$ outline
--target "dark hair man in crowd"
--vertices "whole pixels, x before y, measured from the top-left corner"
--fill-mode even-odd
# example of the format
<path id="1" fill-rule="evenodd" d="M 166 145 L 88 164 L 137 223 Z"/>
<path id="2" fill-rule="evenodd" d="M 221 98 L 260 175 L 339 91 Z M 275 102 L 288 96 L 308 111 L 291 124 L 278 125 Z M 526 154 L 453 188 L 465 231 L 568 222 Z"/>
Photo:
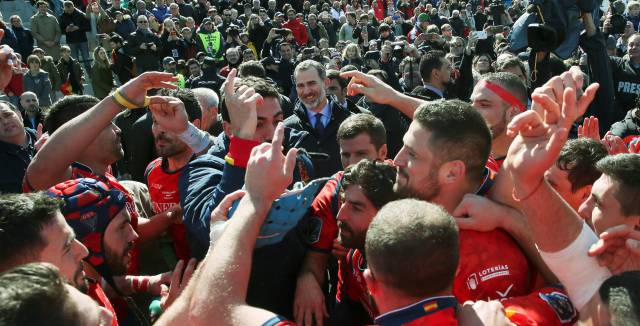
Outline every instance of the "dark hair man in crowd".
<path id="1" fill-rule="evenodd" d="M 319 322 L 329 316 L 324 312 L 325 296 L 322 292 L 322 286 L 326 277 L 325 270 L 329 260 L 331 252 L 338 250 L 346 253 L 346 249 L 336 243 L 338 234 L 337 215 L 343 201 L 342 197 L 344 172 L 339 170 L 324 186 L 312 203 L 309 214 L 321 222 L 320 232 L 309 245 L 310 249 L 306 254 L 305 260 L 299 273 L 294 304 L 295 319 L 300 323 L 308 323 L 313 318 Z M 354 114 L 348 118 L 340 125 L 337 136 L 340 147 L 340 156 L 342 165 L 345 169 L 363 160 L 369 160 L 384 161 L 387 156 L 386 133 L 383 123 L 378 119 L 369 114 Z M 337 285 L 336 280 L 330 279 L 332 286 Z M 329 296 L 330 303 L 335 299 Z M 332 291 L 329 295 L 334 295 L 336 291 Z M 337 277 L 333 273 L 330 277 Z M 363 310 L 358 310 L 366 314 Z"/>
<path id="2" fill-rule="evenodd" d="M 0 196 L 0 226 L 3 231 L 0 235 L 0 248 L 1 252 L 0 271 L 5 271 L 20 265 L 32 262 L 49 262 L 59 269 L 61 277 L 68 283 L 82 290 L 86 290 L 83 267 L 83 260 L 88 254 L 87 248 L 77 240 L 74 231 L 66 222 L 60 210 L 62 205 L 62 201 L 51 198 L 43 193 L 33 193 L 29 194 L 6 194 Z"/>
<path id="3" fill-rule="evenodd" d="M 11 103 L 4 101 L 0 101 L 0 159 L 3 163 L 3 167 L 0 173 L 0 193 L 17 193 L 21 192 L 21 180 L 25 174 L 25 172 L 34 155 L 36 150 L 35 145 L 37 141 L 35 130 L 25 127 L 22 116 L 17 108 Z"/>

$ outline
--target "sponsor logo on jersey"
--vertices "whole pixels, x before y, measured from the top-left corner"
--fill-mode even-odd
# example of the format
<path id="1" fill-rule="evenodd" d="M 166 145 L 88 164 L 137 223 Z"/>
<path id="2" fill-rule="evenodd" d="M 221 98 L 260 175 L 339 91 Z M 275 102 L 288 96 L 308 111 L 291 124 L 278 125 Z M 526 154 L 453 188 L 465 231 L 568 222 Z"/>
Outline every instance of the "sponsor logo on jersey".
<path id="1" fill-rule="evenodd" d="M 478 283 L 477 273 L 473 273 L 468 277 L 467 281 L 467 285 L 470 290 L 474 290 L 477 289 Z"/>
<path id="2" fill-rule="evenodd" d="M 479 273 L 480 277 L 480 280 L 484 282 L 493 278 L 505 276 L 509 276 L 510 274 L 508 265 L 497 265 L 483 270 Z"/>
<path id="3" fill-rule="evenodd" d="M 321 218 L 317 216 L 312 216 L 306 220 L 303 230 L 303 232 L 307 240 L 307 244 L 315 244 L 320 240 L 323 222 Z"/>

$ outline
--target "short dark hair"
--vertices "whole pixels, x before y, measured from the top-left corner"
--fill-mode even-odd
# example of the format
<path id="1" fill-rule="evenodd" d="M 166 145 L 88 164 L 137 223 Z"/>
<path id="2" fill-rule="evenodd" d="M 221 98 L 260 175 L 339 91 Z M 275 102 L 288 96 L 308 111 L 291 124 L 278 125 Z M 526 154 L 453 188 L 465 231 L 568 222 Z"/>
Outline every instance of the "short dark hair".
<path id="1" fill-rule="evenodd" d="M 123 39 L 120 35 L 116 34 L 114 34 L 109 38 L 110 42 L 113 42 L 117 44 L 123 44 L 124 40 Z"/>
<path id="2" fill-rule="evenodd" d="M 612 276 L 605 280 L 599 289 L 599 295 L 601 299 L 608 307 L 611 321 L 616 321 L 611 324 L 615 326 L 632 325 L 639 325 L 638 320 L 640 320 L 640 271 L 629 271 L 616 275 Z"/>
<path id="3" fill-rule="evenodd" d="M 353 185 L 360 186 L 365 197 L 378 209 L 391 201 L 397 199 L 397 194 L 393 191 L 396 175 L 396 168 L 389 164 L 384 162 L 365 159 L 357 163 L 346 168 L 344 175 L 343 184 L 344 190 Z"/>
<path id="4" fill-rule="evenodd" d="M 32 63 L 38 63 L 36 64 L 41 65 L 41 61 L 39 57 L 37 55 L 33 54 L 28 56 L 26 61 L 28 66 L 29 65 Z"/>
<path id="5" fill-rule="evenodd" d="M 458 100 L 440 100 L 423 103 L 414 114 L 414 120 L 432 133 L 427 141 L 433 153 L 439 153 L 440 162 L 460 160 L 464 163 L 469 180 L 481 180 L 491 149 L 491 134 L 483 117 L 468 103 Z"/>
<path id="6" fill-rule="evenodd" d="M 596 163 L 596 166 L 599 171 L 617 181 L 619 186 L 614 195 L 619 202 L 621 207 L 621 211 L 625 216 L 636 215 L 640 214 L 640 205 L 636 202 L 640 196 L 640 170 L 640 154 L 617 154 L 619 155 L 608 156 Z"/>
<path id="7" fill-rule="evenodd" d="M 190 58 L 192 59 L 187 60 L 186 65 L 189 66 L 193 64 L 198 64 L 196 65 L 200 66 L 200 63 L 194 58 Z"/>
<path id="8" fill-rule="evenodd" d="M 348 139 L 352 139 L 365 132 L 370 138 L 371 142 L 378 151 L 383 145 L 387 143 L 386 128 L 380 119 L 368 113 L 359 113 L 350 116 L 341 123 L 337 132 L 337 141 Z"/>
<path id="9" fill-rule="evenodd" d="M 0 325 L 62 325 L 79 326 L 79 313 L 56 267 L 47 263 L 30 263 L 12 269 L 0 275 Z"/>
<path id="10" fill-rule="evenodd" d="M 459 247 L 457 226 L 453 218 L 439 206 L 415 199 L 403 199 L 388 203 L 380 209 L 370 224 L 366 235 L 365 250 L 369 268 L 374 278 L 380 280 L 387 286 L 397 290 L 403 294 L 413 297 L 428 297 L 448 289 L 452 286 L 459 259 Z"/>
<path id="11" fill-rule="evenodd" d="M 281 104 L 280 94 L 275 86 L 269 83 L 268 83 L 266 79 L 251 76 L 243 78 L 237 78 L 234 86 L 234 90 L 236 90 L 241 86 L 245 86 L 253 88 L 257 94 L 261 95 L 263 98 L 268 97 L 272 97 L 277 99 L 279 104 Z M 223 121 L 230 122 L 230 118 L 224 97 L 220 106 L 220 113 Z"/>
<path id="12" fill-rule="evenodd" d="M 266 78 L 266 73 L 265 69 L 260 62 L 255 60 L 244 62 L 238 67 L 238 76 L 242 78 L 243 77 L 247 77 L 251 76 L 261 78 Z"/>
<path id="13" fill-rule="evenodd" d="M 332 69 L 326 71 L 326 77 L 331 80 L 337 80 L 341 88 L 343 88 L 343 89 L 348 86 L 349 80 L 340 76 L 340 71 Z"/>
<path id="14" fill-rule="evenodd" d="M 419 64 L 419 69 L 421 77 L 424 81 L 430 81 L 431 78 L 431 74 L 434 69 L 441 69 L 443 64 L 443 60 L 445 57 L 445 52 L 438 50 L 432 50 L 423 55 Z"/>
<path id="15" fill-rule="evenodd" d="M 494 73 L 489 73 L 483 76 L 482 75 L 482 80 L 496 84 L 497 84 L 505 89 L 511 94 L 515 96 L 525 107 L 528 101 L 528 95 L 526 86 L 522 80 L 512 73 L 506 72 L 496 72 Z"/>
<path id="16" fill-rule="evenodd" d="M 501 72 L 506 69 L 513 67 L 517 67 L 521 69 L 523 75 L 527 75 L 527 71 L 523 62 L 517 57 L 513 55 L 509 55 L 498 59 L 495 63 L 495 69 L 497 72 Z"/>
<path id="17" fill-rule="evenodd" d="M 99 101 L 96 97 L 87 95 L 69 95 L 71 96 L 66 96 L 55 102 L 49 111 L 45 119 L 45 125 L 47 130 L 51 133 L 55 132 L 60 127 L 67 122 L 87 111 L 98 103 Z"/>
<path id="18" fill-rule="evenodd" d="M 294 71 L 294 79 L 296 75 L 297 76 L 299 71 L 304 71 L 314 69 L 317 73 L 320 79 L 323 80 L 326 78 L 326 71 L 323 65 L 320 63 L 316 61 L 312 60 L 306 60 L 297 65 Z"/>
<path id="19" fill-rule="evenodd" d="M 47 244 L 41 233 L 46 226 L 53 222 L 62 205 L 60 200 L 47 196 L 43 193 L 13 194 L 0 195 L 0 240 L 0 271 L 4 270 L 31 260 L 35 260 Z"/>
<path id="20" fill-rule="evenodd" d="M 47 5 L 48 7 L 48 3 L 45 1 L 41 1 L 43 0 L 39 1 L 36 4 L 36 8 L 40 7 L 42 5 Z"/>
<path id="21" fill-rule="evenodd" d="M 193 121 L 202 118 L 202 111 L 199 103 L 193 91 L 185 88 L 186 89 L 163 89 L 160 91 L 161 95 L 174 97 L 180 99 L 184 104 L 185 108 L 189 121 Z"/>
<path id="22" fill-rule="evenodd" d="M 557 160 L 556 165 L 560 170 L 567 171 L 572 193 L 585 186 L 591 185 L 600 177 L 601 173 L 596 167 L 596 163 L 608 155 L 607 151 L 602 144 L 598 141 L 586 138 L 570 139 L 563 147 Z"/>

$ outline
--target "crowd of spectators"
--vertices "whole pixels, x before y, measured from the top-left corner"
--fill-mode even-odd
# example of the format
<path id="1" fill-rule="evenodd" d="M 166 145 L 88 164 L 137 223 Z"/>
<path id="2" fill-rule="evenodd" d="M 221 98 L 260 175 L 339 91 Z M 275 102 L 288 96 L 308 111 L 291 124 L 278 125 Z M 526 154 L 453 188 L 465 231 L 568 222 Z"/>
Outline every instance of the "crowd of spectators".
<path id="1" fill-rule="evenodd" d="M 616 0 L 604 6 L 595 1 L 323 0 L 41 0 L 23 3 L 35 12 L 26 25 L 17 13 L 0 17 L 0 325 L 576 325 L 640 325 L 640 57 L 640 2 Z"/>

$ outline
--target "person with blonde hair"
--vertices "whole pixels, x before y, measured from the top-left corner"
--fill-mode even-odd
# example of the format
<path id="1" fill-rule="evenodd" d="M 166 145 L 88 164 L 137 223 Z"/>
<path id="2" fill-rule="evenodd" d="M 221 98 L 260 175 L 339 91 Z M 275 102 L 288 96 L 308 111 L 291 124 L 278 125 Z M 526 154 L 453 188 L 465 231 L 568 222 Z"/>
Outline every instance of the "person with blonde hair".
<path id="1" fill-rule="evenodd" d="M 342 53 L 342 60 L 343 58 L 342 67 L 348 65 L 352 65 L 356 66 L 359 70 L 363 66 L 363 62 L 360 49 L 357 44 L 353 43 L 349 43 L 344 49 Z"/>
<path id="2" fill-rule="evenodd" d="M 114 81 L 110 67 L 110 61 L 105 49 L 98 45 L 93 52 L 93 63 L 91 71 L 91 82 L 93 89 L 94 96 L 101 99 L 109 95 L 114 86 Z"/>

